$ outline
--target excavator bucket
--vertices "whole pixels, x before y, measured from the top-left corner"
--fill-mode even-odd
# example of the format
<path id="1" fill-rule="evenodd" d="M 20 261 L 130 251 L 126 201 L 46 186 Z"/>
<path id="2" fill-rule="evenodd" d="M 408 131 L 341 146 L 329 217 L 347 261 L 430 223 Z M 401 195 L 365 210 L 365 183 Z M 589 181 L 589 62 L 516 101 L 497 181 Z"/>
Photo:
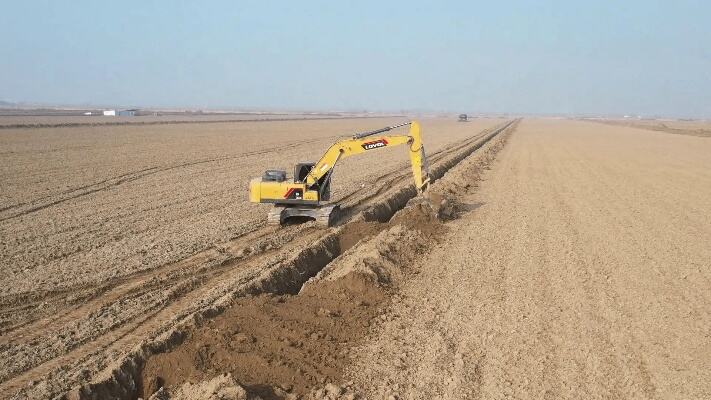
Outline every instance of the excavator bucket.
<path id="1" fill-rule="evenodd" d="M 421 193 L 426 190 L 430 182 L 429 167 L 426 156 L 423 143 L 421 137 L 419 122 L 414 121 L 410 123 L 410 128 L 408 136 L 410 137 L 409 147 L 409 153 L 412 171 L 416 187 Z"/>

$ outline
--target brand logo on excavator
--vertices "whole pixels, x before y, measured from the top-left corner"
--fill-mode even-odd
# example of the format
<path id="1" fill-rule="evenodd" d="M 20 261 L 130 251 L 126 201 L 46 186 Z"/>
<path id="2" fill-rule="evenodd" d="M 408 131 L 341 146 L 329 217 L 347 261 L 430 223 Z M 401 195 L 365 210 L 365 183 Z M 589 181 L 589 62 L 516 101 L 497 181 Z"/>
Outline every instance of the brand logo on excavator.
<path id="1" fill-rule="evenodd" d="M 373 141 L 364 143 L 363 142 L 362 147 L 366 150 L 368 150 L 387 146 L 388 144 L 387 140 L 383 139 Z"/>

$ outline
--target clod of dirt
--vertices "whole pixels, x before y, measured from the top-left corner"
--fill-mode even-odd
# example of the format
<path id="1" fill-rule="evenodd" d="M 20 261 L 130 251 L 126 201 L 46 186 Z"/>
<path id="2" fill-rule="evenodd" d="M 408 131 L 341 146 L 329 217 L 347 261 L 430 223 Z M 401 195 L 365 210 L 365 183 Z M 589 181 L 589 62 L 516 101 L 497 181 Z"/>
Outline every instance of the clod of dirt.
<path id="1" fill-rule="evenodd" d="M 176 388 L 167 390 L 162 388 L 149 397 L 149 400 L 262 400 L 257 396 L 252 396 L 248 395 L 247 391 L 235 381 L 231 374 L 227 373 L 195 384 L 186 383 Z"/>
<path id="2" fill-rule="evenodd" d="M 436 217 L 437 218 L 443 221 L 452 220 L 456 218 L 456 210 L 455 203 L 453 200 L 442 194 L 434 191 L 430 191 L 425 194 L 427 201 L 434 212 Z"/>
<path id="3" fill-rule="evenodd" d="M 341 386 L 330 383 L 321 388 L 313 391 L 307 397 L 308 400 L 356 400 L 362 398 L 357 394 L 347 385 Z"/>

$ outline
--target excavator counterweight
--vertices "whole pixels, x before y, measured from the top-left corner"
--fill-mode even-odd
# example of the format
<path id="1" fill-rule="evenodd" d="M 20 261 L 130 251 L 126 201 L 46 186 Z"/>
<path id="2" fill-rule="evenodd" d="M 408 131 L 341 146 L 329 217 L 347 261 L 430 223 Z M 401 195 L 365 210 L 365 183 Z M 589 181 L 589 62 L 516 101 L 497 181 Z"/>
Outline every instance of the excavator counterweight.
<path id="1" fill-rule="evenodd" d="M 356 134 L 349 138 L 340 140 L 331 146 L 317 162 L 298 163 L 295 167 L 292 179 L 288 179 L 285 170 L 267 170 L 262 177 L 252 179 L 250 183 L 250 201 L 256 203 L 271 203 L 275 206 L 268 218 L 269 224 L 282 224 L 291 219 L 303 218 L 316 220 L 320 225 L 331 226 L 334 222 L 339 205 L 329 203 L 331 179 L 334 169 L 338 162 L 344 158 L 387 147 L 407 144 L 415 185 L 421 193 L 425 190 L 429 182 L 429 172 L 421 136 L 419 123 L 415 121 L 405 123 L 387 127 L 372 131 Z M 409 126 L 408 135 L 386 135 L 385 133 L 404 126 Z"/>

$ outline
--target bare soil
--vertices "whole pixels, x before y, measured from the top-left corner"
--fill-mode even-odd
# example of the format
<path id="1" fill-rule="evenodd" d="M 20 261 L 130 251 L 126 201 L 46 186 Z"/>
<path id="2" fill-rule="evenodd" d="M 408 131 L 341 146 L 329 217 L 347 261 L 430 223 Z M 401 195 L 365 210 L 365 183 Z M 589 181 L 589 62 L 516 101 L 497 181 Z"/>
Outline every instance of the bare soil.
<path id="1" fill-rule="evenodd" d="M 447 201 L 453 201 L 461 189 L 453 189 L 452 183 L 461 177 L 456 172 L 466 167 L 467 184 L 476 185 L 479 172 L 492 161 L 505 142 L 508 131 L 490 142 L 446 173 L 430 190 L 429 201 L 417 198 L 412 200 L 386 223 L 353 221 L 343 227 L 347 229 L 341 233 L 350 239 L 359 233 L 361 239 L 322 269 L 304 285 L 297 295 L 261 296 L 236 300 L 234 305 L 202 326 L 187 329 L 184 342 L 169 351 L 150 356 L 141 371 L 140 392 L 145 399 L 163 387 L 168 398 L 186 382 L 193 384 L 207 382 L 224 373 L 229 373 L 247 393 L 265 399 L 298 398 L 304 396 L 320 398 L 335 394 L 339 396 L 356 396 L 355 389 L 342 382 L 344 371 L 358 355 L 353 349 L 372 333 L 372 326 L 388 318 L 382 313 L 399 286 L 409 275 L 420 273 L 413 268 L 421 257 L 437 246 L 447 232 L 440 220 L 456 216 L 443 212 Z M 381 231 L 373 237 L 372 231 Z"/>
<path id="2" fill-rule="evenodd" d="M 613 125 L 638 128 L 650 131 L 664 132 L 668 133 L 704 137 L 711 137 L 711 123 L 708 121 L 690 121 L 668 120 L 595 120 L 598 122 Z"/>
<path id="3" fill-rule="evenodd" d="M 255 206 L 246 201 L 248 181 L 268 168 L 280 168 L 290 171 L 296 162 L 317 159 L 338 136 L 392 123 L 393 119 L 277 122 L 178 126 L 68 128 L 39 130 L 7 130 L 0 135 L 2 152 L 0 160 L 0 234 L 4 239 L 0 244 L 0 275 L 5 283 L 0 289 L 0 296 L 40 297 L 40 293 L 55 293 L 82 285 L 109 281 L 177 261 L 215 245 L 252 232 L 263 225 L 267 206 Z M 334 200 L 352 205 L 345 200 L 358 195 L 366 182 L 373 182 L 405 166 L 407 154 L 401 147 L 345 160 L 334 174 Z M 463 126 L 451 121 L 433 121 L 423 123 L 427 151 L 432 155 L 497 123 L 483 120 Z"/>
<path id="4" fill-rule="evenodd" d="M 159 334 L 169 335 L 177 325 L 209 311 L 214 304 L 227 304 L 232 297 L 251 293 L 291 291 L 279 282 L 307 268 L 290 258 L 322 239 L 326 243 L 323 258 L 336 249 L 324 232 L 308 223 L 279 229 L 264 225 L 266 208 L 246 203 L 246 182 L 266 169 L 316 157 L 325 146 L 313 145 L 337 139 L 334 131 L 366 130 L 392 121 L 343 121 L 244 123 L 236 125 L 191 125 L 191 131 L 181 132 L 170 126 L 93 128 L 89 130 L 4 131 L 2 138 L 8 145 L 2 167 L 14 173 L 3 177 L 11 191 L 3 193 L 13 200 L 2 211 L 3 246 L 1 271 L 3 275 L 0 351 L 5 362 L 0 374 L 2 393 L 17 393 L 18 398 L 45 397 L 96 379 L 99 371 L 109 371 L 135 347 Z M 402 200 L 379 202 L 396 194 L 412 195 L 406 152 L 384 151 L 376 157 L 355 158 L 336 173 L 335 197 L 344 207 L 343 221 L 366 212 L 363 222 L 376 221 Z M 455 165 L 498 121 L 480 121 L 468 124 L 433 119 L 422 124 L 431 137 L 427 150 L 434 167 Z M 65 161 L 70 168 L 54 168 L 52 158 Z M 296 265 L 296 272 L 281 273 L 284 265 Z M 22 179 L 41 182 L 41 186 L 22 185 Z M 139 166 L 141 173 L 126 172 Z M 87 177 L 96 182 L 87 186 Z M 349 239 L 343 237 L 344 250 Z"/>
<path id="5" fill-rule="evenodd" d="M 704 138 L 583 122 L 524 120 L 477 189 L 460 199 L 480 206 L 448 224 L 451 234 L 421 262 L 420 273 L 405 281 L 385 314 L 385 321 L 362 346 L 352 351 L 356 356 L 343 378 L 359 388 L 365 398 L 446 399 L 482 398 L 555 399 L 711 399 L 711 247 L 711 203 L 703 199 L 711 198 L 711 142 Z"/>
<path id="6" fill-rule="evenodd" d="M 399 117 L 395 115 L 373 115 L 353 113 L 213 113 L 207 114 L 171 112 L 160 112 L 160 115 L 110 116 L 95 115 L 91 116 L 80 115 L 82 112 L 59 112 L 55 115 L 33 115 L 32 110 L 25 114 L 16 111 L 0 109 L 0 129 L 16 129 L 73 128 L 106 126 L 131 126 L 192 124 L 283 121 L 294 121 L 353 118 L 370 118 Z"/>
<path id="7" fill-rule="evenodd" d="M 0 339 L 8 378 L 0 385 L 1 393 L 9 398 L 132 399 L 326 399 L 540 398 L 679 399 L 711 397 L 711 263 L 711 202 L 711 142 L 702 137 L 581 121 L 525 120 L 471 132 L 430 152 L 435 180 L 426 198 L 417 197 L 404 161 L 374 177 L 372 186 L 359 187 L 357 183 L 339 197 L 346 207 L 338 227 L 324 230 L 307 223 L 275 230 L 263 225 L 171 263 L 108 281 L 96 295 L 88 293 L 99 286 L 69 287 L 47 303 L 60 312 L 22 323 L 19 296 L 6 313 L 14 321 Z M 467 131 L 475 124 L 456 124 L 452 129 Z"/>

